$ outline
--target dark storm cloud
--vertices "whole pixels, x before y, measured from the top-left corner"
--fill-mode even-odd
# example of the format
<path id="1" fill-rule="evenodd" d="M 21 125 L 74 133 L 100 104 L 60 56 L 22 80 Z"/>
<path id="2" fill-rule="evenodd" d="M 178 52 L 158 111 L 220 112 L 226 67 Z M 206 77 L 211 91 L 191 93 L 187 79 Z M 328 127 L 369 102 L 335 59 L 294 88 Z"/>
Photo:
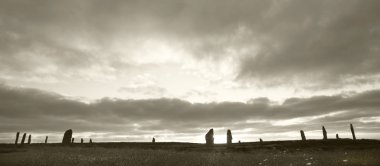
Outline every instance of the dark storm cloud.
<path id="1" fill-rule="evenodd" d="M 355 76 L 371 76 L 375 75 L 379 72 L 380 60 L 379 54 L 380 34 L 380 23 L 377 18 L 380 13 L 380 5 L 379 1 L 312 1 L 294 1 L 282 7 L 268 19 L 274 21 L 266 30 L 267 37 L 270 42 L 262 47 L 257 56 L 245 58 L 241 69 L 240 77 L 255 77 L 261 79 L 267 79 L 279 83 L 285 80 L 307 81 L 311 80 L 326 83 L 336 83 Z"/>
<path id="2" fill-rule="evenodd" d="M 179 43 L 197 59 L 217 60 L 237 55 L 238 63 L 238 79 L 260 82 L 267 86 L 297 82 L 302 83 L 312 81 L 318 86 L 339 86 L 344 79 L 357 78 L 364 82 L 373 81 L 380 68 L 379 48 L 380 42 L 380 23 L 378 19 L 380 2 L 376 0 L 335 0 L 307 1 L 299 0 L 281 1 L 275 0 L 257 1 L 203 0 L 181 1 L 171 0 L 149 1 L 100 1 L 96 0 L 78 1 L 55 1 L 39 0 L 35 1 L 17 0 L 5 0 L 0 2 L 0 64 L 3 74 L 15 76 L 26 73 L 38 75 L 39 67 L 53 67 L 54 71 L 53 76 L 57 76 L 60 72 L 70 69 L 79 70 L 96 65 L 104 65 L 112 68 L 134 64 L 118 61 L 119 56 L 129 57 L 113 49 L 113 44 L 126 45 L 145 38 L 159 38 L 175 43 Z M 125 48 L 133 49 L 133 45 Z M 114 66 L 115 63 L 125 63 Z"/>
<path id="3" fill-rule="evenodd" d="M 0 1 L 1 7 L 0 16 L 1 32 L 0 38 L 1 50 L 0 55 L 2 62 L 2 69 L 8 69 L 11 71 L 33 71 L 33 69 L 45 63 L 50 63 L 56 65 L 69 66 L 73 67 L 77 66 L 81 66 L 87 63 L 92 58 L 83 50 L 70 47 L 70 41 L 65 39 L 66 38 L 81 33 L 81 32 L 74 23 L 78 24 L 80 20 L 70 19 L 70 17 L 75 17 L 75 11 L 60 9 L 65 7 L 70 8 L 71 5 L 61 3 L 57 4 L 51 1 L 9 1 Z"/>
<path id="4" fill-rule="evenodd" d="M 340 129 L 350 123 L 354 123 L 359 127 L 370 127 L 365 131 L 372 132 L 370 126 L 378 125 L 379 121 L 361 121 L 360 118 L 380 117 L 380 90 L 369 91 L 352 95 L 320 96 L 308 98 L 295 98 L 289 99 L 282 104 L 274 104 L 264 98 L 257 99 L 247 103 L 232 102 L 212 103 L 191 103 L 177 99 L 166 99 L 126 100 L 106 98 L 88 104 L 68 99 L 60 95 L 33 89 L 18 88 L 1 85 L 0 90 L 0 131 L 4 133 L 22 130 L 45 132 L 59 132 L 71 127 L 79 132 L 124 132 L 137 135 L 152 132 L 197 133 L 201 134 L 204 129 L 215 127 L 225 127 L 237 130 L 249 128 L 254 128 L 256 133 L 296 131 L 302 128 L 317 129 L 323 124 L 335 129 Z"/>

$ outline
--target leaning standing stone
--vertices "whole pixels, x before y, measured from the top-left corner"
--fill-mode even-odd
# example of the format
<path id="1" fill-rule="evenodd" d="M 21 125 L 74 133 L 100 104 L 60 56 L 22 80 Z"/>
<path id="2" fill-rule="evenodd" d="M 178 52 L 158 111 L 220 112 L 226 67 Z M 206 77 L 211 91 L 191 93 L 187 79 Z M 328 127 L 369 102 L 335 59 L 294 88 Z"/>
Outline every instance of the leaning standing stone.
<path id="1" fill-rule="evenodd" d="M 72 133 L 73 133 L 71 129 L 70 129 L 66 131 L 65 130 L 64 136 L 62 142 L 62 144 L 67 145 L 71 143 Z"/>
<path id="2" fill-rule="evenodd" d="M 209 145 L 213 145 L 214 143 L 214 134 L 213 129 L 210 129 L 206 135 L 205 136 L 206 144 Z"/>
<path id="3" fill-rule="evenodd" d="M 227 132 L 227 144 L 232 144 L 232 138 L 233 140 L 232 134 L 230 129 L 228 129 Z"/>
<path id="4" fill-rule="evenodd" d="M 17 145 L 19 137 L 20 132 L 17 132 L 15 141 L 15 145 Z"/>
<path id="5" fill-rule="evenodd" d="M 28 144 L 31 144 L 31 133 L 28 138 Z"/>
<path id="6" fill-rule="evenodd" d="M 323 136 L 323 140 L 327 140 L 328 139 L 327 136 L 327 132 L 324 126 L 322 126 Z"/>
<path id="7" fill-rule="evenodd" d="M 21 146 L 23 146 L 25 141 L 26 135 L 26 133 L 24 133 L 21 141 Z"/>
<path id="8" fill-rule="evenodd" d="M 353 140 L 356 140 L 355 132 L 352 124 L 350 124 L 350 127 L 353 138 Z"/>
<path id="9" fill-rule="evenodd" d="M 300 134 L 301 134 L 302 141 L 306 141 L 306 138 L 303 130 L 300 130 Z"/>

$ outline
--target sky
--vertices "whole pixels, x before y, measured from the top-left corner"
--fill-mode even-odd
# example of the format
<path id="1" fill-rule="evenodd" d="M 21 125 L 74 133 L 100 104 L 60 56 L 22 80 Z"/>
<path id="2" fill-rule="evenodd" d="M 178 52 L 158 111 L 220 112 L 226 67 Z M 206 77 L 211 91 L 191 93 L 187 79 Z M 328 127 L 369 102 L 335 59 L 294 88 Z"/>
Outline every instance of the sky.
<path id="1" fill-rule="evenodd" d="M 43 142 L 47 134 L 51 142 L 61 142 L 64 130 L 72 129 L 74 138 L 92 139 L 96 142 L 139 142 L 150 141 L 154 136 L 157 142 L 193 142 L 204 143 L 204 136 L 210 128 L 214 128 L 216 143 L 225 143 L 227 128 L 232 130 L 233 142 L 249 142 L 262 140 L 300 140 L 299 130 L 304 130 L 307 138 L 322 139 L 321 125 L 325 125 L 329 137 L 333 138 L 337 132 L 342 138 L 350 138 L 349 124 L 353 122 L 358 139 L 380 139 L 380 19 L 380 0 L 243 0 L 236 1 L 228 0 L 80 0 L 32 0 L 0 0 L 0 143 L 12 143 L 17 131 L 32 134 L 34 143 Z"/>

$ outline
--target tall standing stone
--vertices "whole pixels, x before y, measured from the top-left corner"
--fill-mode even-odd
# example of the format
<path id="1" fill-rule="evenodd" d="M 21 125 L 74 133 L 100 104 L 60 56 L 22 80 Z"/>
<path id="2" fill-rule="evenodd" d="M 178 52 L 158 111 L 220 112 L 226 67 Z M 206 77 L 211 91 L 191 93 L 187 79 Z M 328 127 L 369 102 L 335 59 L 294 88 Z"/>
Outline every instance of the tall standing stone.
<path id="1" fill-rule="evenodd" d="M 336 139 L 339 140 L 340 139 L 338 133 L 336 135 Z"/>
<path id="2" fill-rule="evenodd" d="M 74 143 L 74 138 L 72 138 L 71 141 L 71 143 Z"/>
<path id="3" fill-rule="evenodd" d="M 263 143 L 263 141 L 260 137 L 259 141 L 260 139 L 260 143 Z"/>
<path id="4" fill-rule="evenodd" d="M 70 129 L 66 131 L 65 132 L 63 137 L 62 144 L 63 144 L 67 145 L 71 143 L 72 133 L 73 133 L 71 129 Z"/>
<path id="5" fill-rule="evenodd" d="M 31 133 L 28 138 L 28 144 L 31 144 Z"/>
<path id="6" fill-rule="evenodd" d="M 214 143 L 214 133 L 213 129 L 210 129 L 206 135 L 205 136 L 206 144 L 209 145 L 213 145 Z"/>
<path id="7" fill-rule="evenodd" d="M 353 140 L 356 140 L 355 132 L 352 124 L 350 124 L 350 127 L 353 138 Z"/>
<path id="8" fill-rule="evenodd" d="M 46 136 L 45 140 L 45 144 L 47 144 L 48 138 L 48 136 Z"/>
<path id="9" fill-rule="evenodd" d="M 322 126 L 323 136 L 323 140 L 327 140 L 328 139 L 327 136 L 327 132 L 324 126 Z"/>
<path id="10" fill-rule="evenodd" d="M 155 143 L 155 138 L 153 136 L 152 143 Z"/>
<path id="11" fill-rule="evenodd" d="M 300 130 L 300 134 L 301 134 L 302 141 L 306 141 L 306 138 L 303 130 Z"/>
<path id="12" fill-rule="evenodd" d="M 20 132 L 17 132 L 16 134 L 15 145 L 17 145 L 19 137 Z"/>
<path id="13" fill-rule="evenodd" d="M 81 144 L 83 144 L 83 138 L 81 138 Z"/>
<path id="14" fill-rule="evenodd" d="M 25 140 L 26 136 L 26 133 L 24 133 L 21 141 L 21 146 L 24 145 Z"/>
<path id="15" fill-rule="evenodd" d="M 232 144 L 232 138 L 233 140 L 232 134 L 230 129 L 228 129 L 227 132 L 227 144 Z"/>
<path id="16" fill-rule="evenodd" d="M 90 137 L 89 143 L 92 144 L 92 139 Z"/>

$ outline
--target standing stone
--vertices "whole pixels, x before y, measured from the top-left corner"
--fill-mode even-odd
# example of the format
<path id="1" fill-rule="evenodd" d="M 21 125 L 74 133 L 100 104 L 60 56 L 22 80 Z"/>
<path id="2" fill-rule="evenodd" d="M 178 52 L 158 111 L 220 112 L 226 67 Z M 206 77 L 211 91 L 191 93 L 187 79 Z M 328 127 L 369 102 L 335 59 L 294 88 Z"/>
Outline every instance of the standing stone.
<path id="1" fill-rule="evenodd" d="M 155 143 L 155 138 L 153 136 L 152 143 Z"/>
<path id="2" fill-rule="evenodd" d="M 263 141 L 260 137 L 260 143 L 263 143 Z"/>
<path id="3" fill-rule="evenodd" d="M 28 144 L 31 144 L 31 133 L 28 138 Z"/>
<path id="4" fill-rule="evenodd" d="M 45 140 L 45 144 L 47 144 L 48 138 L 48 136 L 46 136 Z"/>
<path id="5" fill-rule="evenodd" d="M 338 133 L 336 135 L 336 139 L 339 140 L 340 139 Z"/>
<path id="6" fill-rule="evenodd" d="M 327 136 L 327 132 L 324 126 L 322 126 L 323 136 L 323 140 L 327 140 L 328 139 Z"/>
<path id="7" fill-rule="evenodd" d="M 24 133 L 21 141 L 21 146 L 23 146 L 25 141 L 26 135 L 26 133 Z"/>
<path id="8" fill-rule="evenodd" d="M 306 141 L 306 138 L 303 130 L 300 130 L 300 134 L 301 134 L 302 141 Z"/>
<path id="9" fill-rule="evenodd" d="M 81 138 L 81 144 L 83 144 L 83 138 Z"/>
<path id="10" fill-rule="evenodd" d="M 64 136 L 62 141 L 62 145 L 63 144 L 67 145 L 71 143 L 72 134 L 72 130 L 70 129 L 66 131 L 65 130 Z"/>
<path id="11" fill-rule="evenodd" d="M 241 142 L 239 139 L 238 143 L 240 144 Z"/>
<path id="12" fill-rule="evenodd" d="M 72 138 L 71 141 L 71 143 L 74 143 L 74 138 Z"/>
<path id="13" fill-rule="evenodd" d="M 206 135 L 205 136 L 206 144 L 209 145 L 213 145 L 214 143 L 214 133 L 213 129 L 210 129 Z"/>
<path id="14" fill-rule="evenodd" d="M 355 132 L 352 124 L 350 124 L 350 127 L 353 138 L 353 140 L 356 140 Z"/>
<path id="15" fill-rule="evenodd" d="M 92 144 L 92 139 L 90 139 L 89 143 Z"/>
<path id="16" fill-rule="evenodd" d="M 19 137 L 20 132 L 17 132 L 16 134 L 15 145 L 17 145 Z"/>
<path id="17" fill-rule="evenodd" d="M 228 129 L 227 132 L 227 144 L 232 144 L 232 138 L 233 140 L 232 135 L 232 134 L 230 129 Z"/>

